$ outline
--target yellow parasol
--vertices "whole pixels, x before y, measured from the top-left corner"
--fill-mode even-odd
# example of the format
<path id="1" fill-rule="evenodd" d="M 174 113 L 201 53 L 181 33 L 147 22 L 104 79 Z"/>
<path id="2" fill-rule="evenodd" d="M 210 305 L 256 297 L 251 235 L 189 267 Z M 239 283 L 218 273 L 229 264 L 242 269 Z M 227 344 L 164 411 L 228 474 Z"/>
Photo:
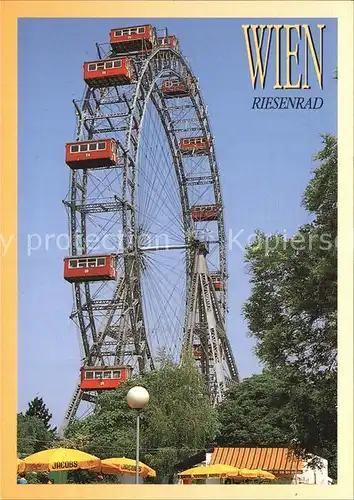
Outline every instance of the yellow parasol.
<path id="1" fill-rule="evenodd" d="M 250 478 L 248 479 L 257 478 L 258 476 L 258 470 L 254 469 L 250 469 L 244 468 L 239 470 L 238 475 L 239 476 L 243 478 Z"/>
<path id="2" fill-rule="evenodd" d="M 18 458 L 17 459 L 17 472 L 20 473 L 25 471 L 25 462 L 22 460 Z"/>
<path id="3" fill-rule="evenodd" d="M 34 454 L 24 459 L 25 467 L 26 472 L 38 471 L 56 471 L 86 469 L 91 469 L 100 465 L 101 462 L 99 458 L 84 452 L 73 449 L 61 448 L 54 449 L 49 449 Z"/>
<path id="4" fill-rule="evenodd" d="M 228 475 L 227 477 L 231 479 L 264 479 L 273 480 L 277 478 L 272 474 L 270 472 L 258 469 L 249 469 L 243 468 L 229 474 Z"/>
<path id="5" fill-rule="evenodd" d="M 259 478 L 262 479 L 271 480 L 275 480 L 277 479 L 275 475 L 267 471 L 261 470 L 259 472 Z"/>
<path id="6" fill-rule="evenodd" d="M 121 458 L 115 458 L 105 459 L 101 461 L 101 465 L 93 470 L 103 472 L 101 473 L 111 475 L 126 474 L 135 475 L 136 471 L 136 461 L 128 458 L 123 457 Z M 139 475 L 145 477 L 156 477 L 156 472 L 151 468 L 147 465 L 139 461 Z"/>
<path id="7" fill-rule="evenodd" d="M 245 475 L 246 477 L 248 472 L 252 473 L 252 477 L 256 477 L 259 479 L 264 479 L 273 480 L 277 478 L 274 475 L 267 471 L 259 469 L 252 469 L 247 471 L 246 471 Z"/>
<path id="8" fill-rule="evenodd" d="M 226 465 L 218 464 L 203 466 L 194 467 L 178 474 L 183 479 L 187 478 L 198 479 L 213 478 L 211 477 L 218 478 L 223 478 L 227 477 L 231 473 L 235 473 L 239 470 L 234 467 Z"/>

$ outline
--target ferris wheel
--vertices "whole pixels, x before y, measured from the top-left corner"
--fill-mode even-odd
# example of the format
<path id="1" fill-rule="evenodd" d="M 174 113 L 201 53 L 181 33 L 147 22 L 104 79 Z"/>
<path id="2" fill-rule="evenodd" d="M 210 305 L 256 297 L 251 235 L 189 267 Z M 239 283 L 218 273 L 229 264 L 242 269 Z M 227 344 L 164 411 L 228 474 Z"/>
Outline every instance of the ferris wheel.
<path id="1" fill-rule="evenodd" d="M 73 285 L 74 305 L 71 318 L 75 323 L 81 339 L 82 355 L 79 380 L 64 418 L 64 426 L 90 411 L 100 391 L 113 389 L 129 377 L 159 368 L 160 355 L 164 352 L 176 362 L 183 362 L 183 353 L 190 351 L 205 377 L 213 404 L 218 403 L 229 385 L 238 380 L 238 372 L 226 332 L 227 294 L 227 271 L 223 206 L 217 162 L 207 113 L 197 80 L 182 53 L 177 38 L 164 31 L 160 36 L 152 25 L 141 25 L 110 30 L 110 44 L 97 44 L 97 59 L 84 63 L 83 70 L 86 86 L 82 99 L 74 101 L 77 123 L 75 138 L 66 145 L 66 162 L 70 170 L 70 188 L 64 203 L 67 209 L 70 229 L 70 255 L 64 259 L 64 278 Z"/>

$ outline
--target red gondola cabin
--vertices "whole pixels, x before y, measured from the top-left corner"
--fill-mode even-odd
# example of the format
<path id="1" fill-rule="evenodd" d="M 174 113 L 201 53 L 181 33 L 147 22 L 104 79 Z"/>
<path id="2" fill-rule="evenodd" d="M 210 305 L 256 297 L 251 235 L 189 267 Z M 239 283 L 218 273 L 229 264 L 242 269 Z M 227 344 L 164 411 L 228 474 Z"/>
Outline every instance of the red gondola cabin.
<path id="1" fill-rule="evenodd" d="M 185 97 L 189 95 L 189 89 L 187 85 L 179 80 L 180 79 L 169 79 L 171 80 L 166 80 L 162 83 L 161 88 L 161 90 L 165 98 Z"/>
<path id="2" fill-rule="evenodd" d="M 86 62 L 84 64 L 84 80 L 90 88 L 99 88 L 116 86 L 130 84 L 132 81 L 132 67 L 129 59 L 125 57 L 118 58 Z"/>
<path id="3" fill-rule="evenodd" d="M 200 360 L 201 358 L 201 354 L 200 345 L 198 344 L 194 344 L 193 347 L 193 351 L 194 357 L 196 360 Z"/>
<path id="4" fill-rule="evenodd" d="M 132 370 L 130 366 L 117 366 L 103 367 L 95 366 L 93 367 L 87 366 L 82 368 L 81 369 L 81 379 L 80 386 L 82 390 L 101 390 L 114 389 L 120 385 L 123 382 L 127 380 L 131 377 Z"/>
<path id="5" fill-rule="evenodd" d="M 219 291 L 223 289 L 221 280 L 220 275 L 220 274 L 216 272 L 214 273 L 210 273 L 210 276 L 214 286 L 215 291 Z"/>
<path id="6" fill-rule="evenodd" d="M 213 221 L 217 220 L 218 216 L 219 209 L 218 205 L 214 204 L 215 205 L 204 205 L 196 206 L 192 207 L 191 212 L 192 217 L 193 221 Z"/>
<path id="7" fill-rule="evenodd" d="M 164 47 L 168 47 L 177 51 L 179 51 L 179 44 L 178 40 L 175 35 L 168 35 L 170 36 L 158 38 L 157 41 L 157 45 L 160 46 Z"/>
<path id="8" fill-rule="evenodd" d="M 193 345 L 194 355 L 194 359 L 196 360 L 200 360 L 202 356 L 201 355 L 201 345 L 199 344 L 195 344 Z M 210 346 L 209 347 L 209 359 L 212 359 L 212 354 Z"/>
<path id="9" fill-rule="evenodd" d="M 112 49 L 117 53 L 124 53 L 140 51 L 140 50 L 153 48 L 155 41 L 155 29 L 150 25 L 145 25 L 141 26 L 137 26 L 114 29 L 110 30 L 110 41 Z"/>
<path id="10" fill-rule="evenodd" d="M 100 140 L 95 140 L 76 142 L 66 144 L 66 163 L 70 168 L 75 169 L 116 166 L 118 161 L 117 154 L 117 145 L 115 139 L 104 139 Z"/>
<path id="11" fill-rule="evenodd" d="M 183 155 L 187 155 L 204 154 L 208 154 L 210 147 L 210 143 L 208 139 L 204 137 L 194 137 L 190 138 L 182 138 L 180 141 L 180 149 Z"/>
<path id="12" fill-rule="evenodd" d="M 116 256 L 113 254 L 109 255 L 97 255 L 75 256 L 64 258 L 64 279 L 69 282 L 74 283 L 74 282 L 97 281 L 116 280 L 117 276 L 116 265 Z"/>

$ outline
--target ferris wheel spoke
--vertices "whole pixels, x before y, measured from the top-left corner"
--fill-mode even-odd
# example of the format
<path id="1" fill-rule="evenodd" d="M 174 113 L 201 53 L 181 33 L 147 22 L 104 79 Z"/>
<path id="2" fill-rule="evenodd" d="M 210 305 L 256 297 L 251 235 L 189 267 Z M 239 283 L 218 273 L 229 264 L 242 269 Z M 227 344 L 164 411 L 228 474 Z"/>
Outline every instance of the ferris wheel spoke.
<path id="1" fill-rule="evenodd" d="M 180 201 L 174 201 L 168 196 L 169 188 L 166 179 L 162 179 L 156 189 L 149 179 L 144 176 L 145 183 L 144 184 L 147 201 L 139 210 L 139 212 L 151 221 L 155 220 L 159 213 L 166 216 L 170 215 L 169 219 L 175 222 L 179 227 L 181 231 L 182 229 L 181 215 L 179 215 L 180 209 Z M 158 179 L 158 175 L 155 175 L 154 180 Z M 166 209 L 169 207 L 170 209 L 167 213 Z M 160 196 L 162 192 L 164 196 Z M 172 218 L 170 214 L 174 214 Z M 169 204 L 165 203 L 169 201 Z"/>
<path id="2" fill-rule="evenodd" d="M 171 201 L 178 204 L 180 202 L 174 189 L 170 190 L 166 189 L 167 179 L 169 179 L 173 188 L 176 181 L 170 154 L 168 156 L 161 142 L 161 131 L 154 130 L 153 133 L 157 139 L 159 137 L 159 144 L 149 145 L 150 151 L 141 153 L 143 159 L 148 165 L 146 171 L 150 178 L 151 169 L 153 170 L 155 175 L 152 187 L 153 189 L 157 181 L 159 181 L 158 192 L 161 187 L 164 188 L 164 192 L 169 196 Z M 141 138 L 142 148 L 146 145 L 148 139 L 146 138 L 144 133 Z M 144 169 L 140 167 L 138 172 L 142 175 L 144 175 Z M 145 197 L 149 203 L 149 196 L 145 191 Z M 153 158 L 148 157 L 148 153 L 152 153 Z M 157 159 L 157 154 L 159 155 Z"/>
<path id="3" fill-rule="evenodd" d="M 174 218 L 161 221 L 150 217 L 143 213 L 143 217 L 142 227 L 147 237 L 148 235 L 157 236 L 156 240 L 159 241 L 160 236 L 172 237 L 174 238 L 173 242 L 176 243 L 184 241 L 184 237 L 179 225 L 176 228 L 174 224 L 173 226 Z M 141 213 L 138 211 L 138 215 Z"/>
<path id="4" fill-rule="evenodd" d="M 161 268 L 163 267 L 171 273 L 176 272 L 176 274 L 181 281 L 185 279 L 184 273 L 177 273 L 176 270 L 177 266 L 181 267 L 180 264 L 184 260 L 184 256 L 179 259 L 174 258 L 174 265 L 169 265 L 162 261 L 166 259 L 164 254 L 163 259 L 157 259 L 150 256 L 147 260 L 149 265 L 147 267 L 148 271 L 154 272 L 161 275 L 160 279 L 159 279 L 158 283 L 161 284 L 161 280 L 165 282 L 170 285 L 173 283 L 168 279 L 167 274 L 168 273 L 162 272 Z"/>
<path id="5" fill-rule="evenodd" d="M 173 299 L 174 303 L 177 295 L 175 292 L 181 293 L 176 284 L 171 290 L 170 296 L 166 298 L 163 302 L 165 309 L 161 310 L 160 317 L 157 322 L 156 327 L 157 332 L 165 331 L 169 332 L 169 336 L 168 340 L 165 344 L 171 346 L 176 344 L 176 341 L 180 334 L 182 327 L 183 323 L 183 319 L 178 316 L 178 311 L 172 308 L 171 303 Z M 160 287 L 156 287 L 156 293 L 160 291 Z"/>
<path id="6" fill-rule="evenodd" d="M 154 220 L 159 213 L 163 215 L 174 214 L 173 219 L 179 226 L 182 229 L 181 215 L 179 215 L 180 207 L 180 202 L 170 203 L 168 196 L 168 184 L 163 179 L 158 187 L 158 191 L 153 194 L 158 193 L 159 198 L 153 196 L 152 190 L 150 191 L 149 196 L 149 201 L 144 208 L 140 209 L 142 214 L 147 214 L 150 220 Z M 148 180 L 146 183 L 146 187 L 152 186 Z M 155 179 L 159 178 L 156 174 Z M 160 193 L 164 193 L 163 197 Z"/>
<path id="7" fill-rule="evenodd" d="M 163 207 L 166 206 L 170 208 L 170 212 L 174 213 L 174 218 L 178 221 L 181 216 L 179 215 L 180 209 L 180 200 L 172 200 L 168 193 L 172 186 L 167 184 L 166 179 L 161 180 L 159 186 L 155 187 L 153 183 L 158 179 L 158 174 L 155 175 L 153 181 L 151 181 L 151 171 L 148 177 L 144 172 L 139 176 L 143 178 L 142 189 L 139 189 L 139 195 L 142 190 L 147 201 L 139 199 L 138 204 L 140 201 L 139 210 L 142 214 L 146 213 L 150 219 L 154 219 L 159 211 L 166 213 Z"/>
<path id="8" fill-rule="evenodd" d="M 140 159 L 141 160 L 138 169 L 138 177 L 144 186 L 141 190 L 143 199 L 140 202 L 141 211 L 151 213 L 151 218 L 155 218 L 156 214 L 165 206 L 170 206 L 170 211 L 175 214 L 180 213 L 180 200 L 175 188 L 176 180 L 171 154 L 167 155 L 166 146 L 161 144 L 162 130 L 154 129 L 152 133 L 156 140 L 153 146 L 149 146 L 150 150 L 144 147 L 147 141 L 145 134 L 141 136 L 140 141 L 141 146 Z M 154 120 L 149 120 L 149 124 L 154 123 Z"/>
<path id="9" fill-rule="evenodd" d="M 161 313 L 161 310 L 152 290 L 153 289 L 148 288 L 144 295 L 143 302 L 143 308 L 145 312 L 146 322 L 148 328 L 149 334 L 149 341 L 153 350 L 156 351 L 156 346 L 160 346 L 160 343 L 168 348 L 169 341 L 169 337 L 164 328 L 162 329 L 158 328 L 157 319 Z"/>
<path id="10" fill-rule="evenodd" d="M 175 284 L 169 279 L 167 279 L 165 274 L 160 272 L 158 266 L 152 267 L 150 262 L 146 273 L 147 279 L 146 289 L 149 291 L 145 296 L 149 299 L 145 301 L 145 307 L 152 307 L 154 310 L 154 317 L 152 321 L 150 314 L 150 330 L 156 332 L 156 335 L 165 335 L 165 331 L 170 331 L 170 342 L 175 340 L 175 337 L 178 337 L 183 324 L 183 319 L 179 317 L 176 311 L 172 306 L 172 303 L 180 304 L 180 301 L 176 302 L 176 296 L 184 293 L 185 289 L 183 281 L 180 274 L 179 279 Z"/>
<path id="11" fill-rule="evenodd" d="M 177 271 L 175 270 L 174 266 L 169 265 L 165 262 L 161 262 L 161 260 L 149 255 L 148 259 L 148 262 L 154 265 L 156 269 L 160 269 L 164 268 L 167 271 L 174 274 L 180 278 L 181 278 L 181 270 Z M 176 262 L 176 258 L 165 256 L 164 255 L 164 260 L 169 259 L 173 262 L 175 263 Z M 180 259 L 183 263 L 185 262 L 185 258 L 184 256 Z"/>

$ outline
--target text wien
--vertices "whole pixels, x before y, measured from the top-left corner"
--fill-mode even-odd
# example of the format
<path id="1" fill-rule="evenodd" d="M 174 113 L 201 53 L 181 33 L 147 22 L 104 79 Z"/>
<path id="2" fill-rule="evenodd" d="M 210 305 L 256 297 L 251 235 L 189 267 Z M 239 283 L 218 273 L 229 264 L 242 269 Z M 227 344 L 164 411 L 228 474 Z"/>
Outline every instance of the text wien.
<path id="1" fill-rule="evenodd" d="M 323 32 L 325 25 L 318 24 L 317 28 L 319 32 L 319 57 L 316 51 L 310 27 L 306 24 L 301 25 L 242 25 L 245 40 L 251 80 L 252 86 L 255 90 L 257 82 L 257 76 L 260 83 L 261 88 L 264 89 L 268 73 L 268 65 L 272 46 L 275 57 L 275 69 L 273 89 L 302 89 L 306 90 L 310 89 L 308 68 L 309 64 L 309 52 L 312 60 L 319 89 L 323 89 Z M 294 65 L 293 61 L 295 61 L 297 68 L 297 81 L 292 72 Z M 281 42 L 281 35 L 285 30 L 285 51 Z M 284 65 L 286 69 L 285 74 L 286 78 L 284 83 L 282 83 L 283 72 L 282 69 Z M 253 41 L 254 51 L 252 50 L 250 38 L 250 31 L 253 35 Z M 266 49 L 262 51 L 263 45 L 266 38 Z M 296 43 L 293 42 L 296 36 Z"/>

